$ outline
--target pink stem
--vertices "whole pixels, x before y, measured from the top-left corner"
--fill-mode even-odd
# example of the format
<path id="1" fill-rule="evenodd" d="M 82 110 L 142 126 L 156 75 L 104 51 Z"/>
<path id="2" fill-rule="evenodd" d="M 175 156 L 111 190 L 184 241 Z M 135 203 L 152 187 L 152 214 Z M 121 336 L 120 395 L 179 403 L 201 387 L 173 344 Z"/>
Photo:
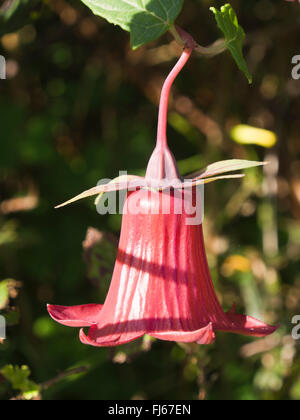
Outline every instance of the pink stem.
<path id="1" fill-rule="evenodd" d="M 189 59 L 192 53 L 193 48 L 186 48 L 183 52 L 179 60 L 169 75 L 164 84 L 162 90 L 160 102 L 158 122 L 157 147 L 163 147 L 167 146 L 167 124 L 168 104 L 169 100 L 170 90 L 176 78 L 179 74 Z"/>

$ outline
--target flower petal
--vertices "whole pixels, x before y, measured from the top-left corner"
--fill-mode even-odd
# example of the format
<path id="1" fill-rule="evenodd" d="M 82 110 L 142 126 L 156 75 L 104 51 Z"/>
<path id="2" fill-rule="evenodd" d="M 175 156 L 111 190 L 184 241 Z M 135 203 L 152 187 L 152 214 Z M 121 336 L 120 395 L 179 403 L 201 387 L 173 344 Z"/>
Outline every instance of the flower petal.
<path id="1" fill-rule="evenodd" d="M 71 327 L 84 327 L 93 325 L 98 322 L 99 315 L 103 305 L 95 304 L 91 304 L 87 305 L 82 305 L 69 307 L 63 306 L 51 305 L 47 305 L 48 311 L 53 320 L 63 325 Z"/>
<path id="2" fill-rule="evenodd" d="M 279 328 L 279 325 L 273 326 L 267 324 L 252 317 L 245 315 L 236 314 L 230 311 L 227 315 L 231 323 L 230 329 L 226 329 L 226 331 L 234 333 L 257 337 L 264 337 L 273 333 Z"/>
<path id="3" fill-rule="evenodd" d="M 189 331 L 185 332 L 181 331 L 173 331 L 154 333 L 147 333 L 154 338 L 168 341 L 172 341 L 188 343 L 195 342 L 199 344 L 205 345 L 212 344 L 215 339 L 215 335 L 213 329 L 212 323 L 210 323 L 205 327 L 195 331 Z"/>
<path id="4" fill-rule="evenodd" d="M 57 209 L 65 206 L 82 199 L 92 196 L 101 194 L 107 192 L 111 192 L 121 190 L 128 190 L 143 187 L 146 183 L 143 177 L 133 176 L 129 176 L 127 181 L 117 182 L 112 181 L 106 184 L 96 186 L 63 203 L 55 207 Z"/>
<path id="5" fill-rule="evenodd" d="M 126 344 L 145 335 L 145 332 L 135 332 L 121 333 L 117 334 L 115 333 L 110 335 L 108 334 L 102 336 L 98 335 L 102 331 L 97 329 L 97 325 L 90 328 L 88 336 L 84 332 L 82 328 L 80 331 L 79 338 L 82 343 L 96 347 L 118 346 L 121 345 Z"/>

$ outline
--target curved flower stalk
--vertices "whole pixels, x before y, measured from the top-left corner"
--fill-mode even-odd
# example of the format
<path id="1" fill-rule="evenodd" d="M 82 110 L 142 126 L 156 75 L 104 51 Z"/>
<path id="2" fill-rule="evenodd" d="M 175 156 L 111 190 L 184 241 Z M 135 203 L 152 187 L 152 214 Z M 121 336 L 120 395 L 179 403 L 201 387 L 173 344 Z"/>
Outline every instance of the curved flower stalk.
<path id="1" fill-rule="evenodd" d="M 146 334 L 158 339 L 182 342 L 195 342 L 199 344 L 211 344 L 215 338 L 215 331 L 226 331 L 251 336 L 262 337 L 272 333 L 277 329 L 249 316 L 236 314 L 234 308 L 226 314 L 221 307 L 216 296 L 208 267 L 201 223 L 191 224 L 187 222 L 195 210 L 191 209 L 197 193 L 196 186 L 219 179 L 239 177 L 244 175 L 218 175 L 259 165 L 263 163 L 234 160 L 220 162 L 210 165 L 196 178 L 185 180 L 179 174 L 175 160 L 168 147 L 166 134 L 168 99 L 172 84 L 192 53 L 193 45 L 189 43 L 165 83 L 162 92 L 159 115 L 157 144 L 149 162 L 145 178 L 131 176 L 126 178 L 122 177 L 108 184 L 96 187 L 63 204 L 64 205 L 88 196 L 124 189 L 137 189 L 129 194 L 125 202 L 118 254 L 109 291 L 103 306 L 98 304 L 69 307 L 48 305 L 48 312 L 54 320 L 64 325 L 74 327 L 90 327 L 87 336 L 82 328 L 79 336 L 82 343 L 94 346 L 114 346 L 127 343 Z M 164 206 L 166 197 L 169 207 L 166 213 Z"/>
<path id="2" fill-rule="evenodd" d="M 159 110 L 158 128 L 157 137 L 157 144 L 149 161 L 145 178 L 132 175 L 119 177 L 106 184 L 94 187 L 86 191 L 56 207 L 60 208 L 87 197 L 98 195 L 108 192 L 123 190 L 131 191 L 140 188 L 155 188 L 160 190 L 172 188 L 179 189 L 192 187 L 220 180 L 244 177 L 244 174 L 228 175 L 220 175 L 266 164 L 263 162 L 259 162 L 233 159 L 219 162 L 211 165 L 204 169 L 198 177 L 190 179 L 188 175 L 185 179 L 180 176 L 175 159 L 167 144 L 167 119 L 168 105 L 170 90 L 174 81 L 187 62 L 191 55 L 193 50 L 197 45 L 190 35 L 182 30 L 181 35 L 187 46 L 184 50 L 179 60 L 169 75 L 164 84 L 162 91 Z"/>

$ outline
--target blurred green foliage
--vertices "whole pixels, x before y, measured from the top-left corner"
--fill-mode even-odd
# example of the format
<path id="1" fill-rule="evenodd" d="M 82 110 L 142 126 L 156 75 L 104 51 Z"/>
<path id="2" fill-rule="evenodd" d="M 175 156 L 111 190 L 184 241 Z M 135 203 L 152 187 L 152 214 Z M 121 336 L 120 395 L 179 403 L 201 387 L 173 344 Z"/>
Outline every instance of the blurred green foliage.
<path id="1" fill-rule="evenodd" d="M 39 386 L 34 383 L 28 379 L 31 373 L 27 366 L 17 367 L 19 366 L 6 365 L 0 372 L 6 380 L 10 382 L 14 390 L 20 391 L 22 396 L 25 400 L 31 400 L 35 398 L 39 395 Z"/>
<path id="2" fill-rule="evenodd" d="M 42 390 L 42 398 L 75 400 L 144 398 L 149 399 L 190 399 L 283 400 L 300 398 L 300 366 L 299 343 L 291 338 L 293 316 L 300 313 L 300 283 L 299 264 L 300 242 L 300 82 L 291 79 L 291 57 L 300 53 L 298 40 L 300 5 L 277 0 L 235 0 L 231 1 L 247 34 L 246 59 L 254 79 L 251 88 L 227 52 L 210 60 L 195 56 L 177 81 L 170 108 L 169 142 L 183 172 L 188 173 L 215 161 L 225 159 L 266 159 L 270 161 L 269 169 L 250 169 L 243 181 L 222 182 L 207 187 L 205 225 L 207 250 L 213 279 L 224 309 L 229 309 L 235 301 L 238 310 L 282 326 L 276 334 L 263 340 L 219 333 L 215 344 L 208 347 L 163 342 L 147 339 L 114 349 L 99 349 L 81 345 L 76 330 L 60 326 L 51 320 L 46 311 L 46 303 L 72 305 L 104 301 L 113 265 L 113 245 L 97 245 L 92 256 L 81 249 L 90 225 L 102 232 L 119 235 L 121 216 L 98 216 L 91 199 L 56 212 L 55 205 L 94 185 L 102 178 L 115 178 L 121 169 L 138 175 L 143 172 L 155 142 L 158 100 L 162 82 L 179 52 L 169 35 L 135 52 L 131 51 L 127 34 L 94 16 L 78 1 L 19 1 L 21 8 L 6 22 L 0 14 L 0 52 L 7 60 L 7 80 L 0 80 L 0 261 L 1 315 L 19 317 L 19 322 L 8 325 L 7 338 L 0 346 L 0 369 L 10 366 L 30 366 L 30 381 L 41 385 L 67 370 L 88 365 L 90 369 L 85 374 L 65 377 Z M 178 23 L 205 46 L 220 36 L 209 6 L 221 7 L 222 2 L 203 0 L 186 1 Z M 240 123 L 276 132 L 278 143 L 267 151 L 259 146 L 237 144 L 230 139 L 231 130 Z M 13 379 L 1 373 L 0 398 L 6 399 L 19 395 L 23 388 L 12 390 Z M 103 275 L 95 281 L 97 271 Z"/>

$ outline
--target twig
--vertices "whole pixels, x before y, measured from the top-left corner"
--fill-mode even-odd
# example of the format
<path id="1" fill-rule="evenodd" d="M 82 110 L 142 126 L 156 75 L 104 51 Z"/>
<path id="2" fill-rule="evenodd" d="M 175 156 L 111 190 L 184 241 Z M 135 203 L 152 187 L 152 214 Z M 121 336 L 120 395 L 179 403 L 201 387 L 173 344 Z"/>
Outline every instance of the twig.
<path id="1" fill-rule="evenodd" d="M 39 391 L 42 391 L 46 390 L 53 386 L 60 381 L 65 378 L 73 375 L 87 372 L 90 368 L 87 366 L 83 366 L 76 368 L 63 372 L 59 373 L 56 377 L 50 380 L 38 385 L 39 389 Z M 17 401 L 21 401 L 25 400 L 23 393 L 21 393 L 16 396 L 11 398 L 10 400 Z M 39 392 L 37 396 L 31 399 L 36 400 L 40 400 L 41 398 L 40 392 Z"/>
<path id="2" fill-rule="evenodd" d="M 87 372 L 89 369 L 89 367 L 87 366 L 83 366 L 76 368 L 63 372 L 60 373 L 54 378 L 39 385 L 41 390 L 46 390 L 51 387 L 53 386 L 60 381 L 65 378 L 73 375 Z"/>

